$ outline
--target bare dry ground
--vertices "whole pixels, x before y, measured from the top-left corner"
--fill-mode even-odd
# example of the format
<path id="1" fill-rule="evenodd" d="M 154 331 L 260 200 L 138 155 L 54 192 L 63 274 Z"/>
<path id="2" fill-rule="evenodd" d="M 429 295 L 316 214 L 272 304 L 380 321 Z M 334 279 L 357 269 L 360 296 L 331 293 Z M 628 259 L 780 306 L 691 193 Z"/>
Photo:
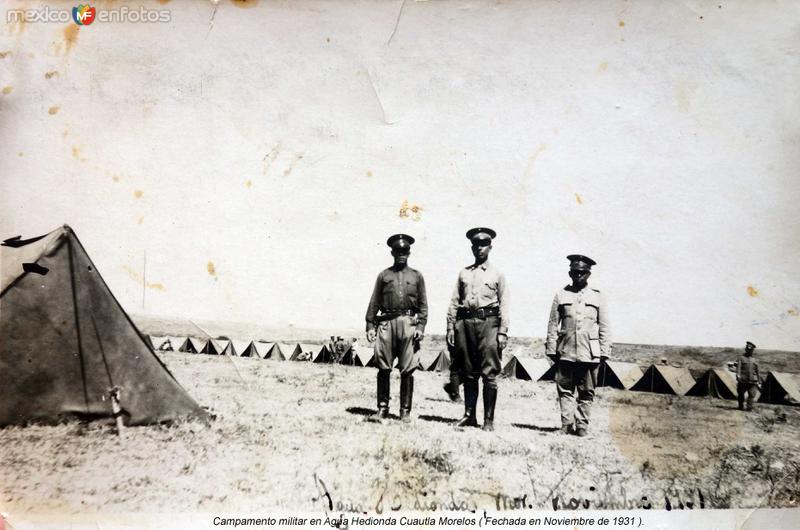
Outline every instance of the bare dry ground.
<path id="1" fill-rule="evenodd" d="M 453 428 L 463 408 L 446 400 L 441 388 L 445 375 L 418 371 L 412 424 L 406 426 L 395 419 L 382 424 L 365 420 L 374 409 L 375 373 L 374 369 L 171 353 L 159 353 L 176 377 L 199 402 L 217 414 L 213 422 L 188 421 L 172 425 L 129 428 L 125 440 L 117 439 L 111 427 L 94 424 L 0 428 L 0 505 L 11 512 L 151 512 L 283 509 L 338 512 L 342 511 L 547 508 L 578 503 L 595 508 L 678 507 L 797 507 L 800 496 L 800 409 L 762 404 L 752 414 L 737 411 L 735 402 L 704 398 L 679 397 L 599 389 L 589 437 L 561 436 L 553 384 L 501 380 L 496 432 Z M 397 414 L 398 377 L 392 375 L 392 413 Z"/>

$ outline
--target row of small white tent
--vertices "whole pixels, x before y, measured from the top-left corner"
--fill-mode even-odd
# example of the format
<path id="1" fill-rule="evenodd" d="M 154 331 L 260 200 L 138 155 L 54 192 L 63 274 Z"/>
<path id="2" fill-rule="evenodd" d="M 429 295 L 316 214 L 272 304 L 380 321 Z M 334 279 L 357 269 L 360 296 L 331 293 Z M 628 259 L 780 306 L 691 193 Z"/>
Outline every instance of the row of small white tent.
<path id="1" fill-rule="evenodd" d="M 712 368 L 707 370 L 696 380 L 688 368 L 675 367 L 666 365 L 652 365 L 644 369 L 635 363 L 615 361 L 603 361 L 598 369 L 597 386 L 606 386 L 619 389 L 677 395 L 698 396 L 708 396 L 733 400 L 737 399 L 737 386 L 733 374 L 725 368 Z M 796 405 L 800 405 L 800 374 L 770 371 L 762 383 L 760 402 Z M 554 381 L 556 373 L 556 365 L 547 359 L 512 356 L 506 363 L 502 371 L 503 376 L 535 381 Z"/>
<path id="2" fill-rule="evenodd" d="M 618 361 L 604 361 L 599 367 L 596 385 L 620 389 L 676 395 L 707 396 L 733 400 L 737 399 L 736 381 L 730 371 L 723 367 L 709 369 L 695 379 L 689 369 L 658 364 L 643 368 L 635 363 Z M 328 346 L 324 344 L 273 342 L 168 336 L 164 337 L 148 336 L 150 343 L 156 350 L 219 355 L 229 355 L 286 361 L 307 360 L 317 363 L 333 363 L 335 357 Z M 760 402 L 800 405 L 800 374 L 772 371 L 767 374 L 761 389 Z M 512 355 L 504 364 L 501 375 L 505 377 L 535 381 L 554 381 L 556 373 L 556 364 L 545 358 L 520 357 Z M 428 371 L 445 371 L 449 369 L 451 361 L 447 351 L 423 351 L 420 356 L 420 369 Z M 363 367 L 375 366 L 371 347 L 355 351 L 349 346 L 340 360 L 341 364 Z"/>
<path id="3" fill-rule="evenodd" d="M 199 354 L 218 355 L 226 355 L 286 361 L 303 360 L 311 360 L 315 362 L 332 362 L 333 357 L 328 347 L 324 345 L 304 343 L 271 342 L 261 341 L 229 339 L 207 339 L 192 337 L 170 336 L 157 336 L 151 335 L 146 337 L 155 351 L 172 351 Z"/>
<path id="4" fill-rule="evenodd" d="M 308 360 L 318 363 L 335 363 L 335 356 L 326 344 L 274 342 L 230 339 L 202 339 L 194 337 L 170 336 L 158 336 L 150 335 L 145 337 L 154 350 L 216 355 L 227 355 L 286 361 Z M 354 349 L 349 344 L 338 362 L 342 364 L 360 367 L 371 367 L 375 365 L 372 347 Z M 420 368 L 429 371 L 440 371 L 449 370 L 450 358 L 446 351 L 438 352 L 422 352 L 420 356 Z"/>

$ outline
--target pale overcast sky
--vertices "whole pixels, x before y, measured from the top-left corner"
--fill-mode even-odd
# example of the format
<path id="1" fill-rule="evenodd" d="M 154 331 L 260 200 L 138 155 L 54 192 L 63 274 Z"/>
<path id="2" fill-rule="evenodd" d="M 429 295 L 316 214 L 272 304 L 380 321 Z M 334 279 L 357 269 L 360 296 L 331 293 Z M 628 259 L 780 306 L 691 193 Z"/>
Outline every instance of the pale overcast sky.
<path id="1" fill-rule="evenodd" d="M 797 38 L 800 4 L 764 2 L 405 2 L 399 21 L 400 2 L 261 2 L 246 10 L 223 0 L 215 10 L 212 3 L 142 3 L 149 9 L 168 9 L 169 23 L 4 23 L 0 40 L 0 237 L 38 235 L 66 222 L 73 227 L 116 296 L 129 312 L 307 327 L 360 329 L 376 274 L 392 262 L 384 240 L 399 230 L 418 238 L 409 263 L 425 275 L 430 303 L 429 332 L 443 333 L 447 303 L 459 269 L 472 261 L 465 230 L 486 224 L 499 232 L 491 259 L 507 275 L 512 300 L 511 335 L 544 336 L 552 295 L 568 282 L 566 254 L 583 252 L 598 261 L 591 283 L 608 295 L 615 341 L 740 346 L 746 339 L 768 348 L 800 350 L 799 228 L 800 42 Z M 145 308 L 141 278 L 144 252 L 147 256 Z M 126 2 L 96 3 L 98 9 L 119 9 Z M 404 202 L 421 210 L 400 216 Z"/>

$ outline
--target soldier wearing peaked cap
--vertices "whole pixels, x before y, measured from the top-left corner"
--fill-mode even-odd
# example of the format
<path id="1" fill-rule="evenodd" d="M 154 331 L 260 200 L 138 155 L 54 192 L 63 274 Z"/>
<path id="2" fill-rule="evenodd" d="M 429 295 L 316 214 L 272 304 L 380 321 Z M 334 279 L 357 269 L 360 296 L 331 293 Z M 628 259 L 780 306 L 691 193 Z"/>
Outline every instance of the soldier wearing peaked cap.
<path id="1" fill-rule="evenodd" d="M 546 354 L 557 362 L 556 382 L 563 433 L 585 436 L 587 432 L 600 360 L 610 356 L 612 346 L 607 303 L 600 291 L 588 287 L 588 279 L 595 261 L 585 256 L 574 254 L 566 257 L 570 262 L 569 276 L 573 282 L 556 293 L 551 309 L 546 340 Z M 577 389 L 577 408 L 575 395 Z"/>
<path id="2" fill-rule="evenodd" d="M 464 386 L 465 414 L 456 426 L 477 426 L 476 409 L 479 391 L 478 378 L 483 379 L 484 430 L 492 431 L 497 394 L 496 378 L 500 371 L 502 350 L 506 347 L 509 321 L 507 284 L 503 274 L 487 260 L 496 234 L 493 229 L 480 227 L 469 230 L 465 235 L 472 243 L 472 252 L 475 259 L 473 264 L 461 270 L 451 300 L 447 316 L 447 342 L 454 352 L 453 362 L 460 370 L 460 378 Z M 451 379 L 449 392 L 452 396 L 453 384 L 457 396 L 458 382 Z"/>
<path id="3" fill-rule="evenodd" d="M 737 364 L 736 373 L 738 405 L 739 410 L 752 411 L 754 401 L 758 399 L 759 394 L 760 380 L 757 361 L 753 358 L 753 354 L 757 346 L 748 340 L 745 347 L 744 355 L 739 357 Z"/>
<path id="4" fill-rule="evenodd" d="M 419 363 L 417 352 L 423 336 L 428 314 L 426 290 L 422 274 L 407 265 L 411 246 L 415 241 L 413 237 L 403 234 L 397 234 L 390 237 L 387 242 L 395 263 L 380 273 L 377 278 L 366 314 L 366 329 L 368 342 L 374 342 L 375 361 L 378 369 L 377 382 L 377 402 L 378 410 L 375 417 L 380 420 L 387 419 L 390 396 L 390 374 L 394 359 L 398 358 L 398 368 L 401 373 L 400 406 L 400 420 L 409 423 L 413 392 L 413 373 Z"/>

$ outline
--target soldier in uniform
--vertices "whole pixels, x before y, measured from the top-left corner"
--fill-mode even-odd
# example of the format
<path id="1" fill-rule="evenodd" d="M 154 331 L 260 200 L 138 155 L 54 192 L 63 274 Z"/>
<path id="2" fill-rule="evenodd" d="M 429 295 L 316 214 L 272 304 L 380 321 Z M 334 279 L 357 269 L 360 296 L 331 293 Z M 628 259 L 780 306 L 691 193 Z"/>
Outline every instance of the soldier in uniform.
<path id="1" fill-rule="evenodd" d="M 368 342 L 374 343 L 375 361 L 378 369 L 377 382 L 377 401 L 378 411 L 375 417 L 380 420 L 387 419 L 390 396 L 390 374 L 394 359 L 398 358 L 398 368 L 401 373 L 400 406 L 400 420 L 409 423 L 413 392 L 413 374 L 419 363 L 417 352 L 424 333 L 428 312 L 425 284 L 421 273 L 407 265 L 411 246 L 415 241 L 413 237 L 403 234 L 395 234 L 386 241 L 394 260 L 393 266 L 384 270 L 378 275 L 366 314 L 366 329 Z"/>
<path id="2" fill-rule="evenodd" d="M 739 357 L 737 361 L 736 376 L 737 383 L 738 405 L 739 410 L 744 410 L 751 411 L 753 408 L 753 403 L 757 398 L 759 392 L 760 380 L 757 361 L 752 357 L 756 346 L 749 340 L 746 344 L 744 355 Z M 745 396 L 747 400 L 747 404 L 745 409 Z"/>
<path id="3" fill-rule="evenodd" d="M 465 235 L 472 243 L 472 250 L 475 260 L 473 264 L 461 270 L 451 300 L 447 316 L 447 343 L 453 350 L 453 363 L 460 368 L 460 380 L 464 387 L 465 414 L 456 425 L 460 427 L 477 426 L 476 409 L 479 391 L 478 378 L 483 379 L 484 430 L 492 432 L 497 393 L 496 377 L 500 371 L 502 350 L 506 347 L 509 321 L 507 285 L 504 275 L 487 260 L 496 234 L 494 230 L 480 227 L 469 230 Z M 455 384 L 455 395 L 458 390 L 458 383 L 451 380 L 451 385 Z"/>
<path id="4" fill-rule="evenodd" d="M 547 332 L 546 355 L 554 359 L 558 365 L 555 378 L 561 414 L 562 433 L 586 436 L 589 422 L 591 405 L 593 401 L 599 364 L 601 359 L 610 357 L 612 346 L 607 305 L 604 297 L 598 290 L 589 288 L 587 282 L 595 261 L 583 255 L 569 255 L 570 267 L 569 273 L 572 283 L 556 293 L 551 309 Z M 577 388 L 577 411 L 575 394 Z"/>

